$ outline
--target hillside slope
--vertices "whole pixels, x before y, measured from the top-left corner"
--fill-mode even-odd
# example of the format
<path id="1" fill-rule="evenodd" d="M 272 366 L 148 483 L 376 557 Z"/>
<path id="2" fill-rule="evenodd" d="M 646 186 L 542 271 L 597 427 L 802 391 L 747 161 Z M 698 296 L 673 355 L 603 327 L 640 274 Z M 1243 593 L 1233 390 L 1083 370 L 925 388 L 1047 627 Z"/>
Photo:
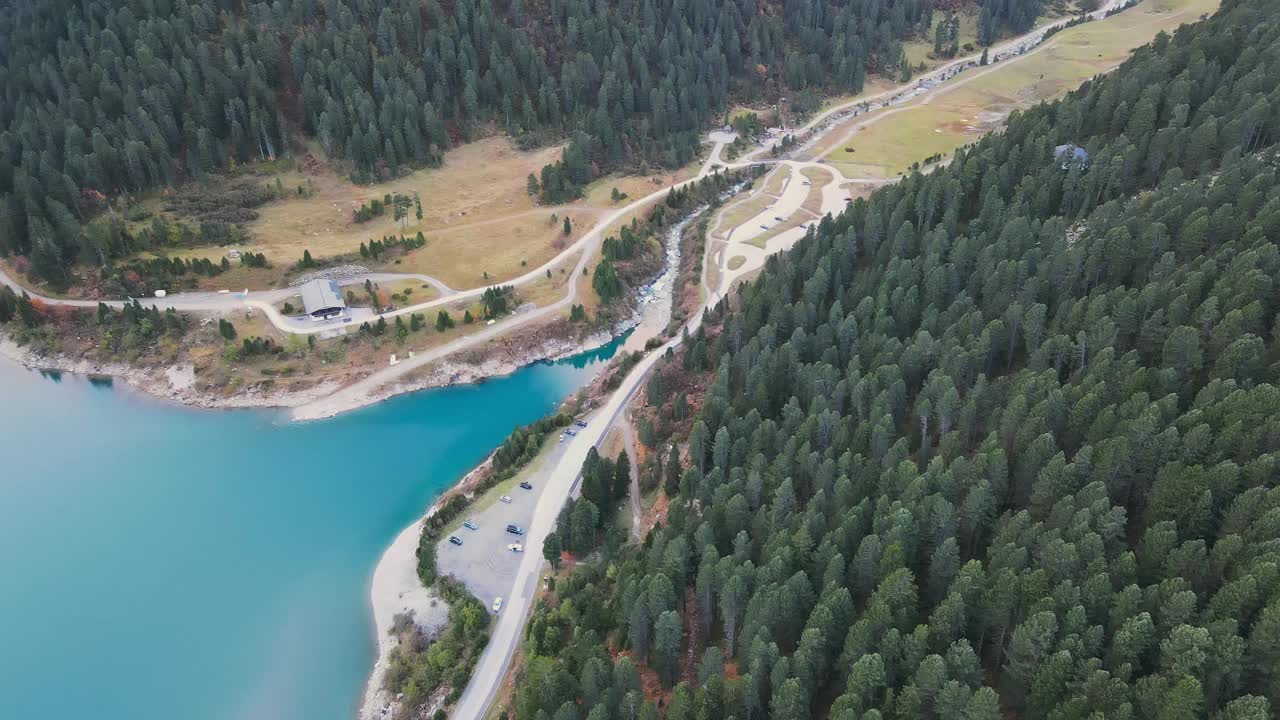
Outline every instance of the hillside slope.
<path id="1" fill-rule="evenodd" d="M 559 539 L 585 556 L 589 519 L 598 515 L 606 536 L 599 560 L 579 565 L 530 619 L 525 662 L 509 712 L 512 718 L 908 718 L 1270 718 L 1280 697 L 1280 441 L 1275 278 L 1280 269 L 1280 173 L 1272 146 L 1280 135 L 1280 25 L 1268 0 L 1229 0 L 1213 18 L 1157 39 L 1114 72 L 1060 101 L 1029 110 L 930 176 L 913 175 L 828 220 L 711 317 L 710 326 L 664 367 L 648 398 L 663 426 L 680 426 L 674 409 L 700 393 L 663 394 L 687 372 L 706 372 L 706 394 L 691 430 L 653 443 L 681 448 L 641 471 L 663 480 L 671 497 L 666 523 L 636 549 L 608 528 L 612 508 L 566 508 Z M 1074 144 L 1088 151 L 1088 161 L 1055 159 L 1055 147 Z"/>
<path id="2" fill-rule="evenodd" d="M 563 163 L 547 167 L 540 179 L 545 199 L 559 203 L 603 168 L 650 164 L 679 167 L 697 154 L 701 131 L 733 102 L 776 102 L 781 94 L 814 106 L 816 92 L 859 92 L 868 73 L 896 74 L 903 62 L 903 39 L 929 40 L 934 23 L 933 0 L 860 0 L 834 4 L 803 0 L 628 0 L 618 3 L 398 0 L 380 4 L 355 0 L 193 3 L 186 0 L 50 1 L 18 0 L 0 9 L 0 254 L 29 256 L 38 276 L 57 282 L 73 260 L 103 266 L 116 256 L 111 238 L 80 231 L 84 220 L 110 207 L 114 198 L 289 154 L 300 138 L 314 139 L 327 154 L 346 163 L 356 182 L 384 179 L 409 168 L 439 164 L 444 150 L 481 132 L 504 131 L 526 146 L 572 138 Z M 1040 8 L 1039 0 L 1002 0 L 1000 7 Z"/>

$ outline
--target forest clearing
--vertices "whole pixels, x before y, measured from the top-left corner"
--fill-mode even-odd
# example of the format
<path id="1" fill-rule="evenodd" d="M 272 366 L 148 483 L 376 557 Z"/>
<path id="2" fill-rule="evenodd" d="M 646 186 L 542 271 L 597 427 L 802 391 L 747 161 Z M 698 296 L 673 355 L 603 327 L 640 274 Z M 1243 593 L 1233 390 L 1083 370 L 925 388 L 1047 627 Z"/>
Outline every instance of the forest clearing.
<path id="1" fill-rule="evenodd" d="M 318 266 L 352 261 L 371 270 L 427 274 L 454 288 L 465 289 L 503 281 L 543 264 L 595 226 L 599 216 L 631 196 L 644 196 L 659 187 L 690 178 L 696 171 L 695 164 L 650 175 L 605 176 L 593 182 L 575 202 L 544 207 L 528 191 L 527 178 L 562 153 L 562 145 L 524 151 L 516 148 L 509 137 L 496 136 L 461 145 L 445 153 L 443 166 L 416 170 L 392 181 L 367 185 L 354 184 L 330 163 L 312 160 L 278 173 L 270 163 L 243 168 L 243 174 L 280 189 L 280 197 L 256 209 L 257 217 L 244 225 L 246 240 L 235 250 L 262 254 L 270 267 L 247 267 L 233 261 L 227 273 L 199 281 L 203 289 L 230 287 L 258 290 L 284 285 L 306 252 Z M 195 225 L 202 218 L 178 211 L 164 196 L 156 195 L 140 203 L 136 226 L 146 226 L 154 218 Z M 361 245 L 389 237 L 415 238 L 421 232 L 426 245 L 378 258 L 361 253 Z M 233 248 L 224 244 L 177 248 L 161 253 L 139 253 L 138 258 L 173 257 L 219 261 Z M 392 206 L 361 222 L 356 217 L 361 208 L 397 195 L 405 198 L 402 218 Z"/>
<path id="2" fill-rule="evenodd" d="M 1151 41 L 1161 31 L 1168 32 L 1217 8 L 1216 0 L 1162 0 L 1141 5 L 1105 19 L 1065 29 L 1028 54 L 974 72 L 904 105 L 874 111 L 849 122 L 856 129 L 851 138 L 842 139 L 839 129 L 831 134 L 833 140 L 819 156 L 851 178 L 865 177 L 886 178 L 902 174 L 926 157 L 944 156 L 1002 125 L 1010 113 L 1063 95 L 1095 75 L 1114 69 L 1136 48 Z M 878 122 L 891 115 L 892 122 Z"/>

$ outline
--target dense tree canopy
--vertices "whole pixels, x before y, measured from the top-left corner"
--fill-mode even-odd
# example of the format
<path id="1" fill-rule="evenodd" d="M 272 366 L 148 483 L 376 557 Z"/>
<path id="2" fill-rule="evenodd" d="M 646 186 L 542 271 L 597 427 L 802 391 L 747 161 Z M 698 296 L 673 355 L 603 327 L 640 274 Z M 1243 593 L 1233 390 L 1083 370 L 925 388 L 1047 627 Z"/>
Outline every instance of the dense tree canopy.
<path id="1" fill-rule="evenodd" d="M 289 152 L 291 131 L 314 137 L 331 156 L 348 159 L 357 181 L 386 177 L 405 167 L 436 164 L 446 148 L 482 129 L 498 127 L 530 145 L 572 137 L 563 162 L 542 171 L 541 192 L 552 202 L 572 196 L 600 168 L 631 164 L 683 165 L 697 154 L 700 130 L 729 103 L 817 90 L 858 91 L 867 71 L 890 70 L 901 61 L 901 39 L 930 36 L 934 0 L 628 0 L 607 3 L 562 0 L 530 5 L 520 0 L 389 0 L 289 0 L 243 3 L 178 0 L 19 0 L 0 8 L 4 66 L 0 74 L 0 253 L 30 255 L 38 275 L 54 280 L 76 259 L 96 266 L 108 263 L 119 246 L 80 230 L 83 222 L 119 195 L 180 182 L 241 163 L 271 159 Z"/>
<path id="2" fill-rule="evenodd" d="M 559 602 L 538 605 L 527 629 L 529 655 L 511 710 L 514 718 L 964 719 L 1031 718 L 1271 718 L 1280 697 L 1280 370 L 1275 280 L 1280 269 L 1280 164 L 1272 146 L 1280 136 L 1280 29 L 1271 0 L 1228 0 L 1214 17 L 1142 48 L 1118 70 L 1062 100 L 1026 111 L 928 177 L 916 174 L 825 220 L 784 257 L 771 259 L 761 277 L 707 317 L 707 391 L 691 430 L 671 439 L 687 452 L 654 452 L 671 499 L 666 518 L 641 547 L 606 547 L 558 586 Z M 1068 142 L 1089 149 L 1090 163 L 1059 163 L 1052 149 Z M 673 688 L 659 711 L 655 692 Z"/>

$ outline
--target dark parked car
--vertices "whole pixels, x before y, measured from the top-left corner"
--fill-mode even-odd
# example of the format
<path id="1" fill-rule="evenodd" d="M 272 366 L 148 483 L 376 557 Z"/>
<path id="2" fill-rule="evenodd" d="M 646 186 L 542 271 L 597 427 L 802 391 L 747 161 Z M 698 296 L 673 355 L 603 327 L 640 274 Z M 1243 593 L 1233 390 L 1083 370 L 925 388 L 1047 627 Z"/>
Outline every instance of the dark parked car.
<path id="1" fill-rule="evenodd" d="M 528 490 L 532 490 L 533 488 L 532 484 L 526 481 L 519 483 L 519 486 L 523 489 Z"/>
<path id="2" fill-rule="evenodd" d="M 577 420 L 574 424 L 579 427 L 583 428 L 587 427 L 587 423 L 585 421 L 581 420 Z"/>
<path id="3" fill-rule="evenodd" d="M 524 530 L 519 526 L 510 524 L 506 526 L 506 531 L 512 534 L 519 535 L 524 535 Z"/>
<path id="4" fill-rule="evenodd" d="M 455 536 L 449 536 L 449 542 L 455 545 L 460 546 L 464 543 L 461 539 Z"/>

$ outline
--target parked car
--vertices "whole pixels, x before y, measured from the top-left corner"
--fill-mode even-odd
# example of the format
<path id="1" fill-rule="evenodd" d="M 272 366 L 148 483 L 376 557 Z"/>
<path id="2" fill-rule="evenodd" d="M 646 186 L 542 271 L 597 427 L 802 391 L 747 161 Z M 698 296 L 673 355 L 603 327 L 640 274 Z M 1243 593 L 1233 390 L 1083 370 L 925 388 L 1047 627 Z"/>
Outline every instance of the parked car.
<path id="1" fill-rule="evenodd" d="M 769 226 L 761 224 L 759 228 L 767 230 Z"/>
<path id="2" fill-rule="evenodd" d="M 513 502 L 510 496 L 504 495 L 499 498 L 501 502 L 509 504 Z"/>
<path id="3" fill-rule="evenodd" d="M 506 525 L 506 532 L 517 535 L 524 535 L 524 530 L 519 526 L 511 524 Z"/>
<path id="4" fill-rule="evenodd" d="M 559 435 L 558 442 L 563 442 L 565 438 L 565 436 L 563 433 Z"/>
<path id="5" fill-rule="evenodd" d="M 449 542 L 454 545 L 459 546 L 463 545 L 463 541 L 459 538 L 455 536 L 449 536 Z"/>
<path id="6" fill-rule="evenodd" d="M 784 219 L 778 216 L 775 216 L 774 219 L 779 222 L 780 222 Z"/>
<path id="7" fill-rule="evenodd" d="M 577 432 L 571 429 L 566 429 L 564 433 L 570 436 L 576 436 Z"/>
<path id="8" fill-rule="evenodd" d="M 508 550 L 517 553 L 523 552 L 524 548 L 523 544 L 517 543 L 513 543 L 508 545 Z"/>
<path id="9" fill-rule="evenodd" d="M 519 485 L 522 489 L 528 490 L 532 490 L 533 488 L 532 484 L 526 481 L 522 481 Z"/>
<path id="10" fill-rule="evenodd" d="M 463 522 L 463 526 L 471 530 L 478 530 L 478 525 L 473 522 L 473 521 L 469 519 Z"/>
<path id="11" fill-rule="evenodd" d="M 583 428 L 587 427 L 587 423 L 585 421 L 581 420 L 577 420 L 574 424 L 579 428 Z"/>
<path id="12" fill-rule="evenodd" d="M 492 609 L 495 614 L 499 612 L 501 608 L 504 600 L 500 597 L 496 597 L 492 606 Z"/>

